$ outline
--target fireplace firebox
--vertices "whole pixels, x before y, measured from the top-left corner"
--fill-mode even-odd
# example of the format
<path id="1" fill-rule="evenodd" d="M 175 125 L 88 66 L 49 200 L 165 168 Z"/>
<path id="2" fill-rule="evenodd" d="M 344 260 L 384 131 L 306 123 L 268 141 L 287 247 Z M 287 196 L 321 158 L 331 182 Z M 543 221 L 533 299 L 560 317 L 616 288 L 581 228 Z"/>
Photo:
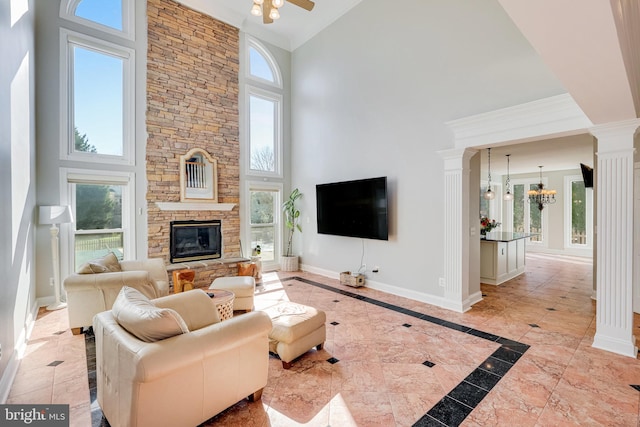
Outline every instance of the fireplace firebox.
<path id="1" fill-rule="evenodd" d="M 170 263 L 222 258 L 222 250 L 221 220 L 192 220 L 188 221 L 170 221 Z"/>

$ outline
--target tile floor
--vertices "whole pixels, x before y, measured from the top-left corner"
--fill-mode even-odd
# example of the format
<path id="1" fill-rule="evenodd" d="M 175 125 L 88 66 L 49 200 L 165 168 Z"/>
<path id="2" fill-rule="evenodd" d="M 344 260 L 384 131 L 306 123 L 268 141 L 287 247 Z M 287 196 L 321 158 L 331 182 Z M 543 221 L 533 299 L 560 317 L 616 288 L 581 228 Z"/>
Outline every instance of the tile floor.
<path id="1" fill-rule="evenodd" d="M 257 309 L 286 299 L 320 308 L 327 313 L 327 341 L 322 351 L 311 350 L 285 371 L 277 358 L 270 356 L 269 381 L 260 402 L 240 402 L 208 421 L 205 426 L 424 426 L 460 425 L 467 426 L 515 425 L 520 426 L 639 426 L 640 417 L 640 392 L 631 385 L 640 385 L 640 361 L 591 348 L 595 327 L 595 304 L 591 299 L 592 267 L 589 261 L 579 258 L 528 254 L 526 274 L 499 286 L 482 285 L 484 299 L 464 315 L 367 288 L 348 288 L 331 279 L 307 273 L 268 273 L 257 290 Z M 48 312 L 41 310 L 7 403 L 70 403 L 71 426 L 107 425 L 90 396 L 84 336 L 72 336 L 66 325 L 66 310 Z M 640 323 L 640 316 L 635 317 L 636 329 Z"/>

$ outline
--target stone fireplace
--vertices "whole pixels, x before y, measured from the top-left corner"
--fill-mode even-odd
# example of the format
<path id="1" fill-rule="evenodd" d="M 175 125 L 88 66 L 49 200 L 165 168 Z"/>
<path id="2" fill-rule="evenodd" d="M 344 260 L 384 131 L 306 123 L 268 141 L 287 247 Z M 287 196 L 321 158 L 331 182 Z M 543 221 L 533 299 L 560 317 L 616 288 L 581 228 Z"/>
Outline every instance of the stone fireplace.
<path id="1" fill-rule="evenodd" d="M 238 110 L 239 30 L 171 0 L 148 0 L 147 5 L 148 37 L 147 62 L 147 100 L 146 123 L 148 133 L 146 152 L 147 188 L 148 256 L 164 258 L 168 271 L 187 268 L 196 269 L 196 287 L 207 287 L 215 277 L 237 274 L 237 262 L 243 260 L 240 248 L 240 174 L 239 114 Z M 213 217 L 220 220 L 221 257 L 202 261 L 171 260 L 171 221 L 206 221 Z M 182 203 L 180 157 L 196 147 L 210 154 L 217 164 L 217 200 L 213 203 L 194 202 Z M 163 204 L 178 205 L 170 209 L 162 208 Z M 224 206 L 234 206 L 227 210 Z"/>

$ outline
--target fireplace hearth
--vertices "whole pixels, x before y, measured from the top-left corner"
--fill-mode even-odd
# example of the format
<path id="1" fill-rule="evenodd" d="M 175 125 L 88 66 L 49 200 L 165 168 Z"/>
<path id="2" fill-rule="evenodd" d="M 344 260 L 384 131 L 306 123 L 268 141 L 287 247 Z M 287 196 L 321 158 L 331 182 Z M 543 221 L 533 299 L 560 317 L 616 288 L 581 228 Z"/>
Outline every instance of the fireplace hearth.
<path id="1" fill-rule="evenodd" d="M 194 220 L 190 221 L 170 221 L 170 263 L 222 258 L 222 247 L 221 224 L 221 220 Z"/>

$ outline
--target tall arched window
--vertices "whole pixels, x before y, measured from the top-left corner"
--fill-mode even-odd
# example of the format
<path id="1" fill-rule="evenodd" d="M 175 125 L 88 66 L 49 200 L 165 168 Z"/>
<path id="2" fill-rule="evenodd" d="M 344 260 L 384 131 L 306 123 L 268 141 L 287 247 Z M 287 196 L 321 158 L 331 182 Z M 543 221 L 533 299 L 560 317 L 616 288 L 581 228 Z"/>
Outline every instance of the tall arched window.
<path id="1" fill-rule="evenodd" d="M 283 77 L 275 59 L 268 49 L 255 39 L 247 36 L 245 45 L 244 102 L 244 116 L 243 125 L 245 138 L 244 143 L 245 180 L 244 190 L 246 226 L 243 231 L 245 241 L 249 242 L 251 253 L 259 252 L 265 269 L 277 268 L 280 258 L 282 229 L 280 209 L 283 198 L 283 122 L 284 100 Z"/>
<path id="2" fill-rule="evenodd" d="M 247 44 L 248 68 L 246 95 L 247 127 L 246 125 L 248 152 L 246 169 L 249 174 L 265 176 L 282 177 L 282 140 L 283 108 L 282 104 L 283 94 L 281 73 L 274 59 L 269 53 L 266 48 L 250 37 Z"/>

